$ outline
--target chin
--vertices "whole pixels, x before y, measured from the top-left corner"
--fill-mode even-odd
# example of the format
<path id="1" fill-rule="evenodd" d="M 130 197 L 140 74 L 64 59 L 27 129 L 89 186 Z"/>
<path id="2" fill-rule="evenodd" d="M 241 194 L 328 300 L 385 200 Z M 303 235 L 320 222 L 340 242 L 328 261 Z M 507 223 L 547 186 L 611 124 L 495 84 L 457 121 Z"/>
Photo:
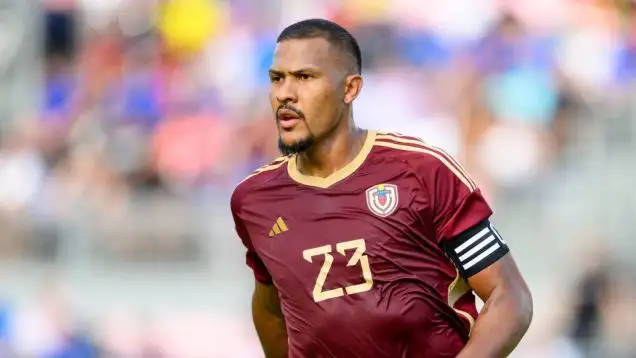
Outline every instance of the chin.
<path id="1" fill-rule="evenodd" d="M 312 146 L 314 141 L 313 137 L 309 135 L 299 136 L 293 135 L 290 133 L 282 133 L 279 138 L 278 144 L 280 152 L 285 155 L 294 154 L 303 152 L 307 150 Z"/>
<path id="2" fill-rule="evenodd" d="M 311 135 L 307 131 L 300 128 L 290 131 L 280 130 L 279 135 L 280 141 L 286 145 L 293 145 L 294 143 L 303 142 L 311 139 Z"/>

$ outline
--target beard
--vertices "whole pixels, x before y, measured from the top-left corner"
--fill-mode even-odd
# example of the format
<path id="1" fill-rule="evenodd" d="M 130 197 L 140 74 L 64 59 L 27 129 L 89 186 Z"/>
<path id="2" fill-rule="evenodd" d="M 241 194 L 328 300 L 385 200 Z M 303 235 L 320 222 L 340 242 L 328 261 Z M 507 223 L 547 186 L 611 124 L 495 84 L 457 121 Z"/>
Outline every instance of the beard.
<path id="1" fill-rule="evenodd" d="M 286 156 L 288 155 L 301 153 L 306 151 L 312 147 L 315 141 L 314 135 L 310 135 L 310 136 L 304 139 L 288 144 L 284 143 L 281 137 L 279 137 L 278 142 L 278 146 L 279 150 L 282 154 Z"/>

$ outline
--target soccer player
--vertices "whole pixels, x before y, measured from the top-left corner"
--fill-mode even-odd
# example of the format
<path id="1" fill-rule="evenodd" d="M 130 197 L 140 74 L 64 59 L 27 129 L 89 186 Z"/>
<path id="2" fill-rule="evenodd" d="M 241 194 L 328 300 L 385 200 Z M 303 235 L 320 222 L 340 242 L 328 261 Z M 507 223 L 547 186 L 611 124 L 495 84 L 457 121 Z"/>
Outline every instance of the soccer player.
<path id="1" fill-rule="evenodd" d="M 255 171 L 236 188 L 230 201 L 237 232 L 247 250 L 247 264 L 253 269 L 256 281 L 252 302 L 253 320 L 266 357 L 427 357 L 504 357 L 514 349 L 529 326 L 532 315 L 532 297 L 504 241 L 489 221 L 492 212 L 478 188 L 458 163 L 441 150 L 412 137 L 361 129 L 353 121 L 352 104 L 362 89 L 361 56 L 356 40 L 341 26 L 325 20 L 315 19 L 295 23 L 280 33 L 270 74 L 271 100 L 279 133 L 279 148 L 286 155 Z M 476 310 L 474 293 L 486 303 L 480 313 Z"/>

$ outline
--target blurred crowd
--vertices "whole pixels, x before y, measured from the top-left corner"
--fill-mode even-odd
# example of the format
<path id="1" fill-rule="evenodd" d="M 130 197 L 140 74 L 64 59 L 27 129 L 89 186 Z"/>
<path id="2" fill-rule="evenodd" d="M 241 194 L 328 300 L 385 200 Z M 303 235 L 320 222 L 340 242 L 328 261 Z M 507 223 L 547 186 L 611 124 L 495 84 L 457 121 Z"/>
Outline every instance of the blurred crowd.
<path id="1" fill-rule="evenodd" d="M 0 254 L 6 262 L 30 260 L 54 266 L 83 261 L 87 256 L 112 262 L 210 262 L 210 240 L 235 240 L 230 233 L 203 229 L 212 206 L 224 211 L 233 186 L 249 172 L 278 156 L 275 129 L 267 95 L 269 69 L 278 32 L 296 20 L 317 17 L 329 18 L 350 29 L 362 47 L 365 86 L 353 112 L 360 126 L 415 135 L 458 156 L 493 202 L 519 195 L 570 163 L 572 143 L 587 143 L 589 133 L 580 128 L 594 128 L 595 111 L 630 105 L 636 82 L 636 4 L 628 0 L 419 0 L 47 0 L 33 17 L 42 20 L 40 57 L 42 81 L 32 94 L 33 111 L 0 128 Z M 149 339 L 135 339 L 125 315 L 110 315 L 102 325 L 111 329 L 85 329 L 85 325 L 69 318 L 56 284 L 46 283 L 43 296 L 22 311 L 9 302 L 0 309 L 0 356 L 35 357 L 238 357 L 259 356 L 249 326 L 233 328 L 231 319 L 224 318 L 222 328 L 204 314 L 174 317 L 147 325 Z M 549 312 L 565 323 L 542 326 L 519 357 L 636 357 L 636 319 L 634 279 L 626 271 L 603 263 L 615 261 L 607 257 L 562 285 L 563 292 L 571 292 L 580 280 L 580 292 L 566 295 Z M 195 331 L 234 340 L 234 349 L 206 348 L 207 337 Z M 186 354 L 183 347 L 201 346 Z"/>

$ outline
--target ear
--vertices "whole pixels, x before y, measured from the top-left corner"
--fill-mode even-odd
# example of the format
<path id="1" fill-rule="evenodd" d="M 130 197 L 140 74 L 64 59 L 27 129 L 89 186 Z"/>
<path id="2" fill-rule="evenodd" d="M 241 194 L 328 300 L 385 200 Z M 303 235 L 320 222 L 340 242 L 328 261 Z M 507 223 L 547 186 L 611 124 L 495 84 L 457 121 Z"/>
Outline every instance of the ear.
<path id="1" fill-rule="evenodd" d="M 344 102 L 347 104 L 351 104 L 357 97 L 361 91 L 363 86 L 363 80 L 361 75 L 356 74 L 354 75 L 348 75 L 345 80 Z"/>

